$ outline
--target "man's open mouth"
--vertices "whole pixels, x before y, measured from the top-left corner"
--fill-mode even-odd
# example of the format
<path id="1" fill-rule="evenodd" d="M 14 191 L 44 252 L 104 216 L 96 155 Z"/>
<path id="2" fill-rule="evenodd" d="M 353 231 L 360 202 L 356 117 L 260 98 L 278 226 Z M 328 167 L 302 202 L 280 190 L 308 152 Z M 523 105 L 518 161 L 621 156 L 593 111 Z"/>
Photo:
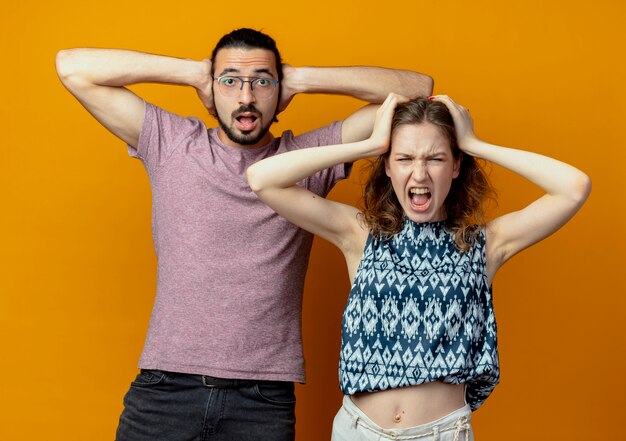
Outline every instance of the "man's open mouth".
<path id="1" fill-rule="evenodd" d="M 256 123 L 258 119 L 256 115 L 247 113 L 238 115 L 235 119 L 237 122 L 237 126 L 239 130 L 244 131 L 251 131 L 256 127 Z"/>

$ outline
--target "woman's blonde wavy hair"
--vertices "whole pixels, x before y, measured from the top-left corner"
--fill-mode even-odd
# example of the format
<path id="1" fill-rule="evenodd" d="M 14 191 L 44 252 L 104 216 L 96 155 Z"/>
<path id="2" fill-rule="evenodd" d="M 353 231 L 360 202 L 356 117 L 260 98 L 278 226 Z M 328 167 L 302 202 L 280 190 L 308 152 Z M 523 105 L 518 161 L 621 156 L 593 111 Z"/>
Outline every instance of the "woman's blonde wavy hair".
<path id="1" fill-rule="evenodd" d="M 445 218 L 444 225 L 454 236 L 456 247 L 462 251 L 466 251 L 471 247 L 478 231 L 476 227 L 485 225 L 484 202 L 488 199 L 495 199 L 495 193 L 485 174 L 474 157 L 462 153 L 457 144 L 456 132 L 451 114 L 445 104 L 424 98 L 418 98 L 397 106 L 392 123 L 392 134 L 400 125 L 430 123 L 436 126 L 448 140 L 455 159 L 461 158 L 459 176 L 453 180 L 450 191 L 444 202 Z M 389 157 L 391 150 L 391 145 L 389 150 L 371 163 L 372 170 L 364 191 L 361 219 L 374 237 L 383 239 L 389 238 L 401 231 L 405 215 L 393 189 L 391 181 L 385 171 L 385 164 Z"/>

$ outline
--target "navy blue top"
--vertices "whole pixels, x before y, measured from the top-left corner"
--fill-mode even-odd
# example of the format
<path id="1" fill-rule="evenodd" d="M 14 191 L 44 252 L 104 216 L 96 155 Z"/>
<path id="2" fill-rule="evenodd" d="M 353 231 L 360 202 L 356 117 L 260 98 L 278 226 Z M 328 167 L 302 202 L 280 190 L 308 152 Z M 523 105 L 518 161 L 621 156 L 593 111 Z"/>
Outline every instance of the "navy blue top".
<path id="1" fill-rule="evenodd" d="M 499 367 L 495 320 L 490 286 L 487 281 L 485 249 L 485 229 L 480 230 L 471 249 L 463 253 L 455 247 L 453 235 L 445 229 L 443 222 L 416 223 L 406 219 L 401 232 L 386 240 L 377 240 L 369 235 L 343 315 L 339 373 L 341 389 L 346 394 L 382 390 L 437 381 L 454 384 L 466 383 L 466 398 L 472 409 L 477 410 L 499 382 Z"/>

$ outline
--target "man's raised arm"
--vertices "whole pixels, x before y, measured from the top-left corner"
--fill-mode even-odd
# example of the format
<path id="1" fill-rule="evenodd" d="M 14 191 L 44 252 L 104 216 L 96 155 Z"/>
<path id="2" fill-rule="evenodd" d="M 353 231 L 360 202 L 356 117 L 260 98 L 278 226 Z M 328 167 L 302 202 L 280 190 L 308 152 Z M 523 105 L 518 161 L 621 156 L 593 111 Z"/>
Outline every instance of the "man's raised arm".
<path id="1" fill-rule="evenodd" d="M 282 84 L 283 90 L 281 95 L 280 110 L 284 110 L 295 95 L 299 93 L 318 93 L 348 95 L 373 104 L 379 104 L 383 102 L 390 92 L 409 98 L 420 96 L 431 96 L 433 89 L 433 79 L 427 75 L 411 71 L 365 66 L 331 67 L 294 67 L 283 65 L 284 78 Z M 366 106 L 350 116 L 344 121 L 342 129 L 342 139 L 343 143 L 363 140 L 370 136 L 375 119 L 375 113 L 378 106 Z"/>
<path id="2" fill-rule="evenodd" d="M 58 53 L 56 59 L 57 72 L 62 83 L 99 122 L 115 135 L 130 145 L 137 146 L 144 115 L 144 105 L 142 99 L 123 86 L 148 82 L 195 86 L 204 104 L 211 103 L 210 94 L 210 62 L 189 60 L 125 50 L 109 49 L 92 49 L 86 48 L 63 50 Z"/>

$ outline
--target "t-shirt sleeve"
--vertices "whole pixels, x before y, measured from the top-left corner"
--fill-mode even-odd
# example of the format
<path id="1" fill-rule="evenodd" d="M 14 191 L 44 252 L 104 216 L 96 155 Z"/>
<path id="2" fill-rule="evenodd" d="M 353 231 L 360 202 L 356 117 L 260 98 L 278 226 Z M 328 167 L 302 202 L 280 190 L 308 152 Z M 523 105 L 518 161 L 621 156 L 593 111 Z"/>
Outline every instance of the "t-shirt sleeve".
<path id="1" fill-rule="evenodd" d="M 202 123 L 194 118 L 186 118 L 167 111 L 144 101 L 145 105 L 144 118 L 137 147 L 136 149 L 129 145 L 128 150 L 129 156 L 140 159 L 150 175 L 166 163 L 173 154 L 183 146 L 185 140 L 193 137 L 202 131 Z"/>
<path id="2" fill-rule="evenodd" d="M 318 129 L 303 134 L 293 138 L 295 149 L 341 144 L 342 140 L 342 122 L 340 121 Z M 352 168 L 352 163 L 346 163 L 344 164 L 339 164 L 331 168 L 323 170 L 310 177 L 305 184 L 309 190 L 322 196 L 326 196 L 337 182 L 348 177 Z"/>

